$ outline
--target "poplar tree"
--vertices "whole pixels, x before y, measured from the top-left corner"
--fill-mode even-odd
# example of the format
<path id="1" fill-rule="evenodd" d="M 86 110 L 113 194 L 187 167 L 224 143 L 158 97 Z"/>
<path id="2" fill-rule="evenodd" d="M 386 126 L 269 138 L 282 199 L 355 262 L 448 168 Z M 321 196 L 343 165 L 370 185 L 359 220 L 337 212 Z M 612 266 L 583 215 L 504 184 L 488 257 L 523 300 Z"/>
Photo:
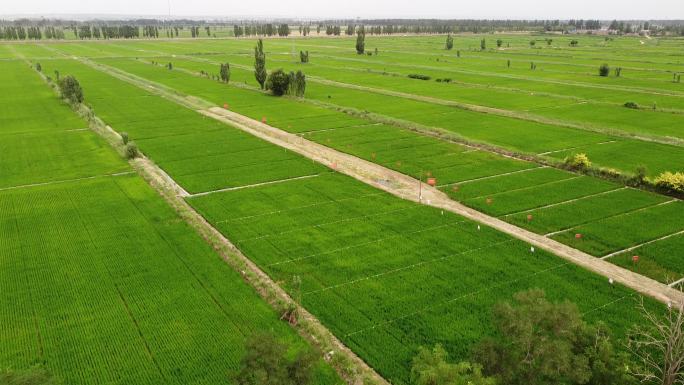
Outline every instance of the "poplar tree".
<path id="1" fill-rule="evenodd" d="M 265 55 L 263 51 L 263 43 L 262 39 L 259 39 L 255 48 L 255 66 L 254 64 L 255 72 L 255 78 L 259 84 L 261 89 L 264 90 L 265 82 L 267 77 L 266 66 L 266 60 Z"/>
<path id="2" fill-rule="evenodd" d="M 450 33 L 447 37 L 446 42 L 446 48 L 447 50 L 451 50 L 453 47 L 453 38 Z"/>
<path id="3" fill-rule="evenodd" d="M 222 82 L 228 83 L 230 79 L 230 68 L 229 63 L 224 63 L 226 64 L 221 63 L 223 64 L 220 64 L 220 78 Z"/>
<path id="4" fill-rule="evenodd" d="M 358 31 L 357 34 L 356 46 L 356 50 L 358 55 L 364 54 L 365 48 L 365 32 L 363 26 L 361 26 Z"/>

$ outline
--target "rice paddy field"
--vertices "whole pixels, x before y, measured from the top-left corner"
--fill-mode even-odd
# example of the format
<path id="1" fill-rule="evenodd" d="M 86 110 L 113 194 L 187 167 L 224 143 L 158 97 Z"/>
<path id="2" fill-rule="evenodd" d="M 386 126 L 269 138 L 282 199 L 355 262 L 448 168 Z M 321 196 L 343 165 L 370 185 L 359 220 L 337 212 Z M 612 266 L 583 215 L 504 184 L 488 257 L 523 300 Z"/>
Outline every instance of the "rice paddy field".
<path id="1" fill-rule="evenodd" d="M 679 199 L 556 168 L 534 159 L 558 159 L 584 152 L 595 165 L 630 174 L 643 165 L 650 179 L 665 171 L 684 172 L 684 87 L 671 76 L 684 70 L 684 39 L 555 35 L 549 45 L 541 35 L 456 35 L 452 51 L 444 50 L 444 36 L 367 37 L 366 48 L 374 55 L 356 55 L 352 38 L 268 39 L 265 43 L 268 69 L 303 70 L 308 78 L 305 98 L 273 97 L 259 91 L 252 72 L 254 39 L 78 42 L 0 45 L 0 80 L 25 99 L 1 96 L 0 193 L 2 243 L 1 294 L 21 312 L 5 312 L 9 327 L 1 327 L 0 363 L 23 366 L 43 360 L 77 384 L 96 378 L 103 383 L 214 383 L 238 362 L 242 340 L 253 330 L 274 329 L 297 350 L 306 344 L 221 261 L 101 139 L 59 101 L 24 60 L 40 63 L 46 76 L 73 74 L 83 86 L 86 102 L 114 131 L 127 132 L 143 153 L 188 192 L 186 201 L 367 363 L 392 384 L 408 384 L 411 359 L 419 347 L 442 343 L 454 359 L 468 359 L 472 345 L 492 332 L 491 307 L 522 290 L 541 287 L 551 299 L 574 301 L 589 322 L 605 321 L 619 339 L 638 320 L 634 292 L 523 241 L 453 213 L 401 199 L 229 125 L 219 122 L 155 92 L 160 87 L 209 106 L 219 106 L 320 144 L 424 181 L 434 177 L 438 189 L 462 204 L 666 284 L 684 279 L 684 206 Z M 63 352 L 94 352 L 87 359 L 107 360 L 109 348 L 119 357 L 90 370 L 77 355 L 68 358 Z M 224 61 L 231 64 L 231 82 L 225 85 L 201 74 L 216 74 Z M 340 381 L 322 362 L 316 377 L 321 385 Z M 599 77 L 597 68 L 603 63 L 622 68 L 621 76 Z M 310 63 L 299 63 L 298 51 L 309 50 Z M 409 79 L 408 74 L 428 75 L 430 80 Z M 626 102 L 638 103 L 639 109 L 624 108 Z M 106 346 L 101 338 L 116 333 Z M 214 356 L 213 366 L 200 365 Z M 479 49 L 483 37 L 488 49 Z"/>
<path id="2" fill-rule="evenodd" d="M 31 67 L 21 61 L 0 62 L 3 83 L 1 128 L 2 142 L 0 206 L 0 359 L 1 368 L 25 369 L 41 364 L 67 384 L 213 384 L 226 382 L 231 372 L 236 371 L 248 337 L 257 332 L 272 331 L 295 352 L 308 346 L 255 291 L 198 236 L 128 164 L 56 95 Z M 316 369 L 315 381 L 320 384 L 340 384 L 337 374 L 321 360 Z"/>

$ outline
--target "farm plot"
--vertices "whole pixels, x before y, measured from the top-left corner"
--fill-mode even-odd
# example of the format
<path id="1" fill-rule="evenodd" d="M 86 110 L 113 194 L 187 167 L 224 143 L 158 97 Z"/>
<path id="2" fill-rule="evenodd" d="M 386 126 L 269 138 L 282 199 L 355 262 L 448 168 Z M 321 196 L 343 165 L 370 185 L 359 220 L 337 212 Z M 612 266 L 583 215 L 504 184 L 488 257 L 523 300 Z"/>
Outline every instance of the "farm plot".
<path id="1" fill-rule="evenodd" d="M 684 217 L 682 213 L 684 209 L 684 202 L 678 201 L 667 201 L 666 203 L 608 218 L 576 227 L 552 236 L 553 238 L 576 248 L 598 256 L 605 256 L 650 241 L 684 230 Z"/>
<path id="2" fill-rule="evenodd" d="M 51 182 L 123 172 L 129 170 L 128 165 L 124 162 L 108 147 L 107 143 L 87 128 L 87 123 L 73 114 L 68 107 L 57 98 L 32 69 L 23 63 L 15 61 L 2 61 L 0 65 L 0 81 L 9 89 L 0 96 L 0 189 L 30 184 Z"/>
<path id="3" fill-rule="evenodd" d="M 67 384 L 214 384 L 226 381 L 230 372 L 236 370 L 247 338 L 257 332 L 270 331 L 290 347 L 291 352 L 310 348 L 205 242 L 140 178 L 131 174 L 129 166 L 91 130 L 73 131 L 72 121 L 85 126 L 67 107 L 59 102 L 44 83 L 34 81 L 27 65 L 13 67 L 7 62 L 14 79 L 27 85 L 15 93 L 28 105 L 39 104 L 46 114 L 33 117 L 26 115 L 26 121 L 7 119 L 2 126 L 1 184 L 20 183 L 0 190 L 0 304 L 0 363 L 4 368 L 27 369 L 36 365 L 43 365 Z M 321 360 L 316 366 L 315 381 L 319 385 L 341 383 L 334 371 Z M 106 175 L 119 170 L 129 171 L 115 176 Z M 39 181 L 44 185 L 25 186 Z"/>
<path id="4" fill-rule="evenodd" d="M 304 349 L 305 345 L 258 295 L 137 176 L 120 176 L 0 192 L 0 297 L 4 307 L 0 315 L 0 362 L 7 366 L 24 369 L 40 362 L 69 384 L 159 384 L 218 383 L 224 381 L 229 372 L 236 369 L 247 337 L 256 331 L 271 330 L 295 349 Z M 320 384 L 337 384 L 335 373 L 321 363 L 317 374 Z"/>
<path id="5" fill-rule="evenodd" d="M 435 138 L 422 136 L 410 131 L 391 126 L 368 125 L 326 129 L 324 125 L 317 131 L 299 133 L 304 136 L 327 146 L 358 156 L 423 180 L 434 177 L 447 193 L 469 206 L 489 214 L 544 234 L 569 229 L 582 224 L 654 205 L 663 202 L 657 196 L 639 191 L 622 192 L 620 185 L 559 170 L 538 167 L 530 163 L 512 160 L 481 151 L 472 151 L 462 146 L 445 142 Z M 136 75 L 144 74 L 171 87 L 178 86 L 186 92 L 186 84 L 193 84 L 188 88 L 196 88 L 203 80 L 207 85 L 203 95 L 217 95 L 223 85 L 183 74 L 172 76 L 166 76 L 167 71 L 152 71 L 142 63 L 135 63 L 129 66 L 125 61 L 120 66 L 126 69 L 134 68 Z M 565 214 L 549 215 L 553 224 L 544 222 L 543 215 L 538 227 L 530 227 L 530 223 L 523 220 L 536 215 L 536 209 Z M 614 225 L 607 230 L 619 233 L 630 230 Z M 290 100 L 292 107 L 289 111 L 294 113 L 300 104 Z M 232 89 L 234 98 L 239 91 L 247 95 L 252 91 Z M 602 208 L 598 203 L 616 200 Z M 586 216 L 583 210 L 591 210 L 592 215 Z M 284 99 L 278 99 L 280 103 L 289 102 Z M 281 124 L 277 118 L 273 125 Z M 280 127 L 290 131 L 292 127 Z M 603 255 L 586 250 L 597 256 Z M 616 207 L 615 202 L 624 202 Z"/>
<path id="6" fill-rule="evenodd" d="M 71 73 L 77 76 L 97 114 L 118 131 L 127 132 L 145 154 L 153 159 L 183 187 L 189 192 L 194 193 L 316 174 L 323 172 L 325 168 L 286 150 L 278 148 L 238 130 L 229 129 L 224 125 L 155 95 L 74 61 L 62 60 L 46 62 L 45 67 L 59 69 L 64 73 Z"/>
<path id="7" fill-rule="evenodd" d="M 296 297 L 340 338 L 393 383 L 407 383 L 410 361 L 419 346 L 443 342 L 455 359 L 467 357 L 469 347 L 490 332 L 490 309 L 494 303 L 510 297 L 514 292 L 533 287 L 543 288 L 551 298 L 575 301 L 590 320 L 605 319 L 620 336 L 635 318 L 630 292 L 620 287 L 611 287 L 605 280 L 544 252 L 530 252 L 529 245 L 453 214 L 398 199 L 341 175 L 333 173 L 321 177 L 188 198 L 189 202 L 239 246 L 241 250 Z M 294 276 L 301 278 L 301 285 L 292 284 Z"/>
<path id="8" fill-rule="evenodd" d="M 675 282 L 684 278 L 684 258 L 681 251 L 684 250 L 684 234 L 680 234 L 665 239 L 650 243 L 614 256 L 608 259 L 611 262 L 641 274 L 651 277 L 661 282 L 670 284 Z"/>

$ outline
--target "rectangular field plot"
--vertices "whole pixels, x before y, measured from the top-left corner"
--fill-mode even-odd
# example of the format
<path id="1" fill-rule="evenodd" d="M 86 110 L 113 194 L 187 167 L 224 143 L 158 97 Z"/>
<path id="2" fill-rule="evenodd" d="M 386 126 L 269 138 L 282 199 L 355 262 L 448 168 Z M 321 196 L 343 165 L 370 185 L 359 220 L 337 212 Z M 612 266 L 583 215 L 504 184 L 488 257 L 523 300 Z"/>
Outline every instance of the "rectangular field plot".
<path id="1" fill-rule="evenodd" d="M 84 131 L 37 132 L 14 134 L 0 134 L 0 189 L 9 187 L 88 177 L 122 172 L 130 170 L 129 166 L 113 151 L 106 142 L 88 129 Z"/>
<path id="2" fill-rule="evenodd" d="M 587 223 L 665 202 L 670 199 L 668 197 L 628 188 L 609 191 L 603 194 L 599 194 L 539 209 L 535 209 L 508 216 L 504 218 L 509 222 L 541 234 L 546 234 L 570 228 Z"/>
<path id="3" fill-rule="evenodd" d="M 668 238 L 644 245 L 635 249 L 610 257 L 608 261 L 636 272 L 645 275 L 661 282 L 669 284 L 684 278 L 684 255 L 681 250 L 684 250 L 684 233 L 682 233 Z M 635 261 L 634 256 L 639 258 Z"/>
<path id="4" fill-rule="evenodd" d="M 137 176 L 119 176 L 86 181 L 0 192 L 0 300 L 4 305 L 0 318 L 0 361 L 8 367 L 23 368 L 41 362 L 68 384 L 214 384 L 223 382 L 237 366 L 247 336 L 257 331 L 271 330 L 294 349 L 302 349 L 306 345 L 244 281 Z M 316 374 L 318 384 L 338 384 L 339 380 L 331 369 L 321 363 Z"/>
<path id="5" fill-rule="evenodd" d="M 60 68 L 64 73 L 76 73 L 96 112 L 118 132 L 127 132 L 132 140 L 136 142 L 143 153 L 152 159 L 190 193 L 194 193 L 322 173 L 325 168 L 289 151 L 276 147 L 239 130 L 201 115 L 106 74 L 72 61 L 55 61 L 44 64 L 50 68 Z"/>
<path id="6" fill-rule="evenodd" d="M 430 346 L 438 341 L 446 344 L 455 360 L 468 358 L 467 347 L 490 332 L 492 304 L 508 298 L 517 291 L 535 287 L 543 288 L 551 298 L 575 301 L 590 320 L 604 319 L 620 336 L 637 315 L 628 299 L 632 294 L 623 288 L 610 286 L 607 281 L 544 252 L 532 253 L 525 243 L 451 213 L 401 200 L 341 175 L 333 173 L 319 177 L 189 198 L 189 202 L 275 280 L 292 293 L 301 291 L 304 305 L 340 338 L 393 383 L 404 384 L 408 382 L 408 368 L 418 346 Z M 291 283 L 296 275 L 301 278 L 301 286 L 296 290 Z"/>
<path id="7" fill-rule="evenodd" d="M 58 100 L 54 93 L 43 81 L 38 74 L 25 63 L 20 61 L 0 61 L 0 81 L 3 91 L 0 95 L 0 134 L 8 134 L 43 131 L 52 132 L 82 128 L 87 127 L 87 123 L 72 112 L 66 104 Z"/>
<path id="8" fill-rule="evenodd" d="M 618 189 L 618 185 L 594 178 L 583 176 L 575 176 L 573 177 L 544 183 L 536 185 L 468 199 L 464 203 L 483 212 L 495 216 L 501 216 L 574 199 Z"/>
<path id="9" fill-rule="evenodd" d="M 684 202 L 675 201 L 608 218 L 577 227 L 553 236 L 557 240 L 596 256 L 602 256 L 628 248 L 684 230 Z M 575 235 L 580 234 L 580 239 Z"/>

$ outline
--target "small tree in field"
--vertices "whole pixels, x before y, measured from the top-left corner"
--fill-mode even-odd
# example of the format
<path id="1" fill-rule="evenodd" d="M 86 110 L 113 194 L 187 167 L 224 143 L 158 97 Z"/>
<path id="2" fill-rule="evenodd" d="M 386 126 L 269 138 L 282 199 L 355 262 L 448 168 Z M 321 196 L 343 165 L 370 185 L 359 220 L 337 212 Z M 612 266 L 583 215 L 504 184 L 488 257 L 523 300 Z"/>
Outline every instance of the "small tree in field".
<path id="1" fill-rule="evenodd" d="M 667 385 L 684 384 L 684 305 L 670 306 L 664 315 L 658 315 L 645 308 L 642 298 L 639 307 L 648 325 L 634 327 L 630 333 L 630 337 L 627 346 L 634 356 L 638 358 L 640 365 L 636 367 L 633 373 L 640 378 L 642 383 L 657 385 Z"/>
<path id="2" fill-rule="evenodd" d="M 431 350 L 421 347 L 416 355 L 413 359 L 411 371 L 411 383 L 417 385 L 481 385 L 495 385 L 494 378 L 484 376 L 480 365 L 463 362 L 456 364 L 447 362 L 448 355 L 442 346 L 438 344 Z"/>
<path id="3" fill-rule="evenodd" d="M 137 146 L 134 142 L 128 141 L 126 142 L 124 149 L 124 154 L 126 158 L 130 160 L 131 159 L 137 158 L 140 154 Z"/>
<path id="4" fill-rule="evenodd" d="M 486 42 L 484 38 L 482 38 L 480 44 L 480 46 L 481 50 L 485 50 L 486 48 Z"/>
<path id="5" fill-rule="evenodd" d="M 571 303 L 551 303 L 546 299 L 543 291 L 538 288 L 514 294 L 514 303 L 499 303 L 494 310 L 494 320 L 497 331 L 496 336 L 485 339 L 479 343 L 474 352 L 475 359 L 482 364 L 484 373 L 496 377 L 497 384 L 514 385 L 548 385 L 553 384 L 576 385 L 592 384 L 609 385 L 630 385 L 635 383 L 635 379 L 627 372 L 627 357 L 623 354 L 617 353 L 611 341 L 607 328 L 601 324 L 594 326 L 585 324 L 577 307 Z"/>
<path id="6" fill-rule="evenodd" d="M 532 47 L 532 48 L 536 45 L 536 41 L 535 40 L 531 40 L 529 43 L 530 47 Z"/>
<path id="7" fill-rule="evenodd" d="M 591 166 L 591 162 L 586 154 L 582 153 L 578 153 L 568 157 L 564 161 L 566 165 L 571 169 L 580 170 L 589 168 Z"/>
<path id="8" fill-rule="evenodd" d="M 610 67 L 606 64 L 602 64 L 599 68 L 599 75 L 603 77 L 607 77 L 609 75 L 610 71 Z"/>
<path id="9" fill-rule="evenodd" d="M 445 48 L 448 50 L 451 50 L 453 47 L 453 38 L 450 33 L 447 37 L 446 40 L 446 44 Z"/>
<path id="10" fill-rule="evenodd" d="M 365 50 L 365 32 L 363 26 L 361 26 L 357 32 L 356 49 L 357 54 L 361 55 L 364 54 Z"/>
<path id="11" fill-rule="evenodd" d="M 266 67 L 266 60 L 265 55 L 263 49 L 263 43 L 262 39 L 259 39 L 256 46 L 254 50 L 255 62 L 254 66 L 255 70 L 255 78 L 259 84 L 261 89 L 264 89 L 267 76 Z"/>
<path id="12" fill-rule="evenodd" d="M 496 44 L 498 49 L 499 48 L 502 46 L 503 42 L 503 40 L 501 39 L 497 39 Z"/>
<path id="13" fill-rule="evenodd" d="M 230 67 L 229 63 L 221 63 L 220 66 L 220 71 L 219 76 L 220 74 L 220 80 L 225 83 L 229 83 L 231 73 L 230 72 Z"/>
<path id="14" fill-rule="evenodd" d="M 38 72 L 41 72 L 42 71 L 42 67 L 40 63 L 36 63 L 35 68 Z"/>
<path id="15" fill-rule="evenodd" d="M 84 98 L 82 89 L 79 83 L 76 78 L 71 75 L 68 75 L 63 78 L 59 80 L 58 84 L 62 97 L 69 101 L 71 103 L 79 103 L 83 102 Z"/>
<path id="16" fill-rule="evenodd" d="M 318 360 L 316 354 L 310 351 L 300 351 L 293 360 L 288 360 L 287 347 L 271 334 L 259 334 L 249 338 L 246 344 L 246 351 L 240 363 L 240 370 L 233 375 L 233 380 L 239 385 L 307 385 L 312 383 L 313 372 Z"/>
<path id="17" fill-rule="evenodd" d="M 282 96 L 288 92 L 290 77 L 281 69 L 277 69 L 269 74 L 266 82 L 265 89 L 271 91 L 273 95 L 278 96 Z"/>

